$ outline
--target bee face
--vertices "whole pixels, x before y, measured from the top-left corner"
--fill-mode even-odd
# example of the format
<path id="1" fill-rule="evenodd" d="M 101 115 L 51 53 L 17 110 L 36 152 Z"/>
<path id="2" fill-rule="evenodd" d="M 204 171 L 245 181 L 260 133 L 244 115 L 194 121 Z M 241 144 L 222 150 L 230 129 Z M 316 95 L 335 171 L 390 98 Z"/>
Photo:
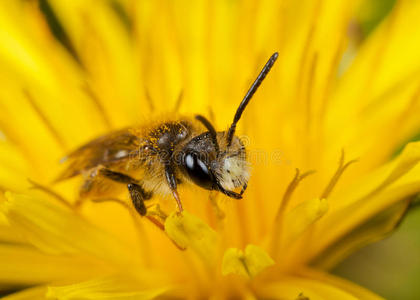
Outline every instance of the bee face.
<path id="1" fill-rule="evenodd" d="M 186 174 L 196 185 L 209 190 L 218 190 L 233 198 L 241 198 L 241 195 L 234 192 L 233 190 L 239 187 L 245 188 L 249 177 L 249 167 L 246 158 L 246 153 L 245 148 L 239 138 L 235 137 L 232 141 L 231 145 L 227 146 L 226 142 L 226 132 L 221 132 L 217 133 L 217 139 L 220 143 L 220 147 L 215 145 L 210 132 L 206 132 L 194 138 L 185 146 L 182 158 L 182 165 Z"/>
<path id="2" fill-rule="evenodd" d="M 210 190 L 214 189 L 215 177 L 212 171 L 209 167 L 209 162 L 201 155 L 195 152 L 187 152 L 184 157 L 183 163 L 186 171 L 190 179 L 196 184 L 206 189 Z"/>
<path id="3" fill-rule="evenodd" d="M 245 147 L 239 138 L 235 136 L 229 146 L 224 145 L 220 142 L 221 150 L 217 159 L 213 161 L 212 168 L 219 184 L 224 190 L 231 191 L 239 187 L 244 188 L 248 181 L 250 172 L 249 171 L 249 164 L 247 160 Z M 225 141 L 224 133 L 221 141 Z"/>
<path id="4" fill-rule="evenodd" d="M 196 184 L 206 189 L 211 190 L 215 188 L 215 176 L 211 166 L 213 161 L 217 158 L 217 150 L 211 140 L 209 131 L 195 137 L 189 141 L 183 150 L 182 160 L 181 164 L 184 168 L 184 170 L 188 177 Z"/>

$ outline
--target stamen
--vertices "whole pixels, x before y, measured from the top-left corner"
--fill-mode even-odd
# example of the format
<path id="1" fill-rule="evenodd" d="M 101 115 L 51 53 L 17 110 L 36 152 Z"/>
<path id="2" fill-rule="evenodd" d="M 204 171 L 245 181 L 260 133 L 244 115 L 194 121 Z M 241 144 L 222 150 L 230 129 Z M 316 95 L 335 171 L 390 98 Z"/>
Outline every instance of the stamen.
<path id="1" fill-rule="evenodd" d="M 326 199 L 330 194 L 336 185 L 338 181 L 346 169 L 352 164 L 358 161 L 357 159 L 352 160 L 346 163 L 344 163 L 345 159 L 345 155 L 344 150 L 342 150 L 338 169 L 337 170 L 324 190 L 320 198 L 321 199 Z"/>
<path id="2" fill-rule="evenodd" d="M 150 210 L 150 207 L 146 207 L 149 209 L 149 215 L 153 216 L 157 216 L 161 220 L 163 224 L 164 222 L 168 216 L 168 215 L 161 210 L 159 204 L 155 204 L 153 210 Z"/>
<path id="3" fill-rule="evenodd" d="M 274 260 L 273 260 L 265 250 L 257 246 L 250 244 L 248 244 L 245 249 L 245 251 L 235 248 L 230 248 L 226 250 L 223 256 L 222 265 L 222 274 L 225 276 L 231 274 L 236 274 L 244 277 L 249 279 L 253 278 L 265 269 L 275 264 Z"/>
<path id="4" fill-rule="evenodd" d="M 219 235 L 206 223 L 197 217 L 185 211 L 181 213 L 175 211 L 167 218 L 164 225 L 167 236 L 182 250 L 184 250 L 188 248 L 195 252 L 202 260 L 210 266 L 214 266 L 218 251 L 217 246 L 219 242 Z"/>
<path id="5" fill-rule="evenodd" d="M 288 186 L 285 192 L 276 216 L 275 222 L 278 222 L 286 208 L 290 200 L 293 193 L 296 189 L 299 183 L 306 177 L 315 173 L 315 171 L 313 170 L 308 171 L 300 175 L 300 171 L 297 167 L 295 176 Z"/>
<path id="6" fill-rule="evenodd" d="M 286 190 L 274 221 L 273 231 L 270 249 L 271 249 L 270 253 L 275 257 L 278 255 L 280 247 L 281 240 L 279 237 L 281 236 L 283 225 L 283 216 L 286 209 L 289 203 L 293 193 L 296 189 L 299 183 L 305 178 L 315 173 L 314 169 L 301 174 L 300 175 L 300 171 L 297 167 L 296 172 L 294 177 L 288 186 Z"/>

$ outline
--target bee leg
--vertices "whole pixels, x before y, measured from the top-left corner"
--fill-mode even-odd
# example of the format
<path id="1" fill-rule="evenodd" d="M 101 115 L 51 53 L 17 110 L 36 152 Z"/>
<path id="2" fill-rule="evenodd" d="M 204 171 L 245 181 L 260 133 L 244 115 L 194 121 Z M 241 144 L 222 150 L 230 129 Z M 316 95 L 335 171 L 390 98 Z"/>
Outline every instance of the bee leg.
<path id="1" fill-rule="evenodd" d="M 131 199 L 135 209 L 141 216 L 145 216 L 147 212 L 147 209 L 143 201 L 150 199 L 152 196 L 152 194 L 145 191 L 141 185 L 140 181 L 133 178 L 125 174 L 118 172 L 113 171 L 105 168 L 103 168 L 98 172 L 103 176 L 111 180 L 118 182 L 127 184 L 127 187 L 129 191 Z"/>
<path id="2" fill-rule="evenodd" d="M 240 194 L 242 196 L 247 188 L 247 183 L 246 183 L 242 186 Z"/>
<path id="3" fill-rule="evenodd" d="M 99 170 L 99 174 L 111 180 L 118 182 L 127 184 L 134 183 L 138 183 L 138 180 L 135 179 L 125 174 L 118 172 L 116 172 L 106 168 L 102 168 Z"/>
<path id="4" fill-rule="evenodd" d="M 79 198 L 75 201 L 73 205 L 74 209 L 78 210 L 81 209 L 82 205 L 88 200 L 89 194 L 94 188 L 95 181 L 94 177 L 89 177 L 91 178 L 87 178 L 80 187 L 79 192 Z"/>
<path id="5" fill-rule="evenodd" d="M 83 183 L 79 189 L 79 197 L 73 205 L 76 210 L 80 209 L 81 207 L 87 200 L 92 199 L 92 196 L 96 197 L 99 192 L 100 195 L 100 191 L 102 183 L 102 178 L 104 177 L 117 182 L 121 182 L 114 173 L 117 173 L 110 170 L 108 170 L 101 166 L 90 169 L 87 174 L 85 174 Z M 127 180 L 124 176 L 122 177 Z"/>
<path id="6" fill-rule="evenodd" d="M 169 186 L 176 201 L 178 208 L 179 213 L 181 213 L 183 211 L 183 207 L 179 197 L 179 195 L 177 191 L 177 184 L 173 166 L 170 164 L 166 164 L 165 167 L 165 176 Z"/>
<path id="7" fill-rule="evenodd" d="M 129 183 L 127 186 L 129 191 L 132 202 L 136 210 L 141 216 L 145 216 L 147 212 L 146 205 L 145 207 L 144 201 L 149 199 L 153 196 L 152 195 L 151 193 L 147 193 L 141 186 L 135 183 Z"/>

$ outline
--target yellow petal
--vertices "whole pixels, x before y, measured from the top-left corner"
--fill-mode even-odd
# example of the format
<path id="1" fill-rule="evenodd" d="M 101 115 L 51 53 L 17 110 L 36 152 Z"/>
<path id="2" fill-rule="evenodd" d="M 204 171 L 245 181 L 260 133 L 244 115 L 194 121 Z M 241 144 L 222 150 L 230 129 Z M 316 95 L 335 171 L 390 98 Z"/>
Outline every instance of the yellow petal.
<path id="1" fill-rule="evenodd" d="M 44 300 L 46 299 L 46 295 L 47 289 L 45 286 L 40 286 L 42 287 L 37 287 L 25 289 L 22 291 L 17 292 L 1 298 L 3 300 Z"/>
<path id="2" fill-rule="evenodd" d="M 416 142 L 408 144 L 400 156 L 388 165 L 364 178 L 344 191 L 338 193 L 331 197 L 330 202 L 335 204 L 329 215 L 321 221 L 316 234 L 316 242 L 306 254 L 313 257 L 319 255 L 321 251 L 357 228 L 369 220 L 397 203 L 406 199 L 416 194 L 420 191 L 420 187 L 418 183 L 420 179 L 420 143 Z M 401 211 L 396 210 L 397 215 L 401 215 Z M 394 218 L 394 221 L 390 220 L 391 224 L 396 222 Z M 389 215 L 388 218 L 393 218 L 393 215 Z M 358 236 L 362 239 L 368 237 Z"/>
<path id="3" fill-rule="evenodd" d="M 304 278 L 313 279 L 323 283 L 327 285 L 333 286 L 342 290 L 352 295 L 358 299 L 369 300 L 383 300 L 383 298 L 377 295 L 363 287 L 349 281 L 324 272 L 306 268 L 305 269 L 299 270 L 298 274 Z"/>
<path id="4" fill-rule="evenodd" d="M 6 167 L 11 171 L 21 174 L 27 173 L 28 169 L 27 162 L 20 151 L 20 149 L 14 145 L 9 141 L 2 141 L 0 137 L 0 164 L 2 167 Z"/>
<path id="5" fill-rule="evenodd" d="M 352 300 L 358 300 L 358 298 L 335 287 L 335 286 L 326 284 L 321 281 L 312 280 L 300 278 L 292 278 L 282 278 L 277 282 L 258 287 L 259 292 L 257 292 L 261 299 L 272 299 L 303 300 L 325 300 L 329 299 Z"/>
<path id="6" fill-rule="evenodd" d="M 386 20 L 379 26 L 377 31 L 369 38 L 364 46 L 358 54 L 343 83 L 340 87 L 339 93 L 348 101 L 351 101 L 351 105 L 346 105 L 341 108 L 358 108 L 354 101 L 361 100 L 367 100 L 366 97 L 359 97 L 355 96 L 368 92 L 374 95 L 380 94 L 386 89 L 392 87 L 392 85 L 419 70 L 420 64 L 417 54 L 420 49 L 420 43 L 411 37 L 420 35 L 420 31 L 417 18 L 420 11 L 420 3 L 409 1 L 399 1 L 396 5 Z M 355 82 L 363 82 L 366 84 L 354 85 Z M 361 101 L 357 104 L 367 105 Z M 376 74 L 373 78 L 369 78 L 372 74 Z M 398 63 L 394 60 L 398 56 Z M 377 67 L 374 69 L 368 69 L 374 66 Z M 368 83 L 368 90 L 365 89 Z"/>
<path id="7" fill-rule="evenodd" d="M 10 227 L 10 225 L 5 215 L 0 211 L 0 240 L 1 242 L 5 242 L 18 243 L 24 241 L 21 237 L 17 236 Z M 0 197 L 0 201 L 4 201 L 4 200 L 1 194 Z"/>
<path id="8" fill-rule="evenodd" d="M 136 55 L 141 53 L 138 49 L 134 49 L 135 43 L 132 39 L 131 32 L 112 7 L 111 3 L 100 1 L 93 5 L 89 2 L 77 0 L 73 1 L 56 1 L 48 1 L 62 23 L 82 60 L 84 66 L 90 74 L 90 83 L 95 94 L 115 127 L 130 126 L 139 122 L 143 114 L 149 110 L 145 95 L 145 91 L 139 61 Z"/>
<path id="9" fill-rule="evenodd" d="M 420 142 L 414 142 L 406 145 L 399 157 L 398 157 L 396 166 L 384 181 L 377 189 L 377 190 L 382 188 L 392 183 L 411 170 L 415 166 L 419 163 L 420 159 Z M 375 189 L 372 193 L 376 192 Z"/>
<path id="10" fill-rule="evenodd" d="M 382 239 L 393 231 L 398 224 L 400 223 L 401 219 L 407 211 L 410 201 L 404 201 L 404 202 L 396 204 L 370 218 L 336 241 L 326 249 L 317 257 L 311 261 L 311 265 L 324 270 L 331 269 L 350 254 L 353 253 L 360 248 L 366 245 Z"/>
<path id="11" fill-rule="evenodd" d="M 129 247 L 114 237 L 102 231 L 86 221 L 72 211 L 64 207 L 56 205 L 49 201 L 37 197 L 8 193 L 6 193 L 7 201 L 1 204 L 0 209 L 5 215 L 11 227 L 15 233 L 22 236 L 29 242 L 46 253 L 59 254 L 73 254 L 82 253 L 107 260 L 127 264 L 132 264 L 138 262 L 135 254 L 131 252 Z"/>
<path id="12" fill-rule="evenodd" d="M 102 278 L 65 286 L 51 286 L 48 288 L 47 297 L 48 299 L 69 300 L 77 300 L 81 299 L 88 300 L 113 299 L 118 300 L 145 299 L 143 300 L 154 299 L 168 290 L 167 287 L 139 290 L 135 283 L 123 277 L 119 277 L 117 278 Z"/>
<path id="13" fill-rule="evenodd" d="M 0 92 L 1 99 L 12 100 L 14 101 L 5 101 L 7 104 L 0 103 L 1 108 L 0 113 L 0 127 L 13 141 L 18 147 L 20 151 L 28 161 L 28 165 L 33 167 L 37 170 L 46 166 L 52 166 L 51 168 L 47 168 L 46 173 L 50 176 L 49 181 L 53 175 L 49 169 L 54 169 L 60 159 L 63 155 L 63 149 L 48 129 L 46 125 L 30 106 L 23 96 L 21 92 L 10 91 L 6 88 L 2 88 Z M 36 178 L 40 178 L 44 172 L 33 173 L 38 174 Z"/>
<path id="14" fill-rule="evenodd" d="M 165 231 L 167 234 L 179 247 L 188 249 L 188 248 L 195 252 L 202 260 L 208 263 L 214 263 L 218 248 L 218 242 L 219 238 L 216 232 L 207 225 L 207 224 L 197 217 L 185 211 L 181 214 L 176 212 L 171 214 L 165 221 Z"/>
<path id="15" fill-rule="evenodd" d="M 21 191 L 29 185 L 27 181 L 28 176 L 29 172 L 29 166 L 28 162 L 24 156 L 19 148 L 14 145 L 9 141 L 0 141 L 0 189 L 4 191 L 6 190 Z"/>
<path id="16" fill-rule="evenodd" d="M 350 300 L 362 299 L 367 300 L 381 300 L 382 298 L 365 289 L 354 284 L 327 274 L 305 270 L 301 275 L 299 271 L 297 276 L 290 276 L 280 277 L 276 282 L 272 283 L 263 284 L 257 287 L 257 299 L 279 299 L 302 300 L 300 299 L 321 300 L 331 299 Z"/>
<path id="17" fill-rule="evenodd" d="M 38 6 L 26 2 L 21 5 L 8 1 L 3 1 L 0 5 L 0 38 L 2 42 L 0 46 L 0 60 L 2 67 L 0 71 L 1 83 L 1 94 L 2 118 L 6 132 L 28 148 L 33 147 L 43 148 L 44 152 L 53 150 L 58 147 L 70 149 L 99 133 L 105 127 L 101 115 L 94 103 L 83 90 L 85 80 L 81 69 L 72 58 L 52 36 L 47 27 Z M 39 143 L 30 143 L 24 139 L 25 132 L 28 140 L 31 139 L 30 132 L 36 130 L 43 125 L 46 132 L 33 136 L 42 137 L 49 133 L 51 149 L 46 149 L 48 144 Z M 30 119 L 36 127 L 28 126 Z M 76 128 L 84 128 L 83 132 Z M 25 114 L 31 118 L 25 119 Z"/>
<path id="18" fill-rule="evenodd" d="M 407 176 L 409 173 L 415 176 L 416 172 L 410 172 L 420 161 L 420 142 L 413 142 L 406 145 L 402 152 L 394 159 L 390 162 L 372 171 L 368 174 L 356 181 L 351 185 L 331 196 L 330 199 L 331 206 L 333 211 L 339 210 L 352 204 L 363 199 L 374 195 L 382 191 L 398 180 L 403 176 Z"/>
<path id="19" fill-rule="evenodd" d="M 173 109 L 177 106 L 176 102 L 181 92 L 186 92 L 186 86 L 183 82 L 183 74 L 186 70 L 185 66 L 181 65 L 181 61 L 176 29 L 172 26 L 168 26 L 172 17 L 170 14 L 172 9 L 168 6 L 153 2 L 135 1 L 133 6 L 136 13 L 133 24 L 137 42 L 138 52 L 142 53 L 141 62 L 142 66 L 148 69 L 146 75 L 142 80 L 148 91 L 155 108 L 160 101 L 164 102 L 169 110 Z M 167 83 L 163 87 L 161 82 Z M 182 104 L 180 108 L 186 108 Z M 178 5 L 182 5 L 179 1 Z M 183 97 L 185 101 L 185 95 Z"/>
<path id="20" fill-rule="evenodd" d="M 420 30 L 418 24 L 418 16 L 420 12 L 420 4 L 415 1 L 396 1 L 395 6 L 389 15 L 373 34 L 366 40 L 348 71 L 341 80 L 333 97 L 329 100 L 330 108 L 327 118 L 327 130 L 334 138 L 334 145 L 330 145 L 325 151 L 335 151 L 341 147 L 350 148 L 358 155 L 366 153 L 368 163 L 379 163 L 386 159 L 402 141 L 418 131 L 419 121 L 417 117 L 419 108 L 416 93 L 420 72 L 420 63 L 418 56 L 420 45 L 416 37 L 420 36 Z M 391 132 L 399 132 L 396 134 L 388 134 Z"/>
<path id="21" fill-rule="evenodd" d="M 235 274 L 240 275 L 247 278 L 253 278 L 265 269 L 270 266 L 274 264 L 274 262 L 268 254 L 261 248 L 257 246 L 251 244 L 246 246 L 245 252 L 236 248 L 230 248 L 226 250 L 223 258 L 222 265 L 222 275 Z"/>
<path id="22" fill-rule="evenodd" d="M 18 236 L 11 230 L 9 226 L 0 225 L 0 241 L 3 242 L 10 242 L 14 243 L 21 242 L 25 239 L 23 239 Z"/>
<path id="23" fill-rule="evenodd" d="M 79 280 L 82 278 L 86 279 L 92 276 L 111 272 L 111 270 L 97 260 L 80 256 L 69 255 L 67 256 L 55 256 L 46 254 L 41 252 L 37 249 L 29 245 L 19 244 L 17 245 L 4 243 L 0 245 L 0 255 L 1 259 L 0 270 L 0 285 L 31 285 L 45 283 L 60 280 Z"/>

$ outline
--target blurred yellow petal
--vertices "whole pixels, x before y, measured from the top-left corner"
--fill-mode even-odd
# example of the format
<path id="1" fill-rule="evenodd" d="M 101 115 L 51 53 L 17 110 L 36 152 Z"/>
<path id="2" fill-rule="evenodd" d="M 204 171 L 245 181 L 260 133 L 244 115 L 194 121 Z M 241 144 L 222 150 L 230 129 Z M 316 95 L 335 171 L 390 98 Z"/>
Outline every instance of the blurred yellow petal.
<path id="1" fill-rule="evenodd" d="M 46 294 L 47 288 L 43 286 L 39 287 L 32 288 L 26 289 L 25 289 L 16 293 L 3 297 L 1 298 L 4 300 L 46 300 Z"/>
<path id="2" fill-rule="evenodd" d="M 285 277 L 287 278 L 282 278 L 277 282 L 265 285 L 263 285 L 257 293 L 261 299 L 267 299 L 308 300 L 306 299 L 315 300 L 338 299 L 343 300 L 350 300 L 365 299 L 356 297 L 353 295 L 332 285 L 326 284 L 325 282 L 315 279 L 310 279 L 298 277 Z"/>
<path id="3" fill-rule="evenodd" d="M 338 299 L 350 299 L 354 300 L 358 299 L 371 300 L 381 300 L 383 298 L 357 285 L 345 280 L 336 277 L 332 275 L 308 269 L 297 271 L 298 274 L 294 276 L 280 277 L 276 282 L 265 284 L 259 287 L 257 293 L 259 299 L 279 299 L 302 300 L 310 299 L 311 300 Z"/>
<path id="4" fill-rule="evenodd" d="M 32 285 L 59 281 L 64 279 L 69 280 L 77 280 L 81 278 L 86 278 L 104 273 L 110 272 L 109 268 L 97 261 L 81 256 L 52 256 L 41 252 L 37 249 L 29 245 L 20 244 L 16 245 L 4 243 L 0 245 L 0 255 L 1 259 L 0 270 L 0 284 L 9 285 Z M 62 272 L 64 268 L 67 272 Z"/>
<path id="5" fill-rule="evenodd" d="M 44 252 L 54 254 L 74 254 L 83 253 L 87 255 L 91 255 L 95 257 L 126 264 L 136 262 L 129 259 L 135 259 L 130 254 L 130 248 L 117 239 L 95 227 L 70 210 L 52 203 L 49 201 L 29 196 L 9 193 L 6 193 L 7 200 L 1 203 L 0 210 L 6 217 L 13 231 L 17 234 L 22 236 L 28 241 Z"/>
<path id="6" fill-rule="evenodd" d="M 6 216 L 0 210 L 0 241 L 4 242 L 13 243 L 18 243 L 23 241 L 22 237 L 16 235 L 16 233 L 11 230 L 10 225 L 8 221 Z M 0 195 L 0 201 L 4 201 L 4 197 Z"/>
<path id="7" fill-rule="evenodd" d="M 332 269 L 338 263 L 343 260 L 349 255 L 364 246 L 371 243 L 382 239 L 390 234 L 400 223 L 402 218 L 408 209 L 411 199 L 407 199 L 407 201 L 395 204 L 379 213 L 357 226 L 345 235 L 335 241 L 325 249 L 324 249 L 320 255 L 316 257 L 311 261 L 311 265 L 326 270 Z"/>
<path id="8" fill-rule="evenodd" d="M 314 279 L 325 283 L 338 288 L 350 294 L 358 299 L 369 300 L 379 300 L 383 299 L 381 296 L 377 295 L 370 291 L 349 281 L 324 272 L 306 268 L 299 271 L 299 276 L 310 279 Z"/>
<path id="9" fill-rule="evenodd" d="M 27 162 L 17 147 L 10 142 L 5 141 L 1 141 L 0 137 L 0 166 L 8 168 L 12 172 L 19 174 L 27 174 L 28 170 Z"/>
<path id="10" fill-rule="evenodd" d="M 18 236 L 13 232 L 9 226 L 4 225 L 0 223 L 0 240 L 3 242 L 9 242 L 14 243 L 23 241 L 24 239 Z M 0 220 L 1 218 L 1 213 L 0 215 Z"/>
<path id="11" fill-rule="evenodd" d="M 268 267 L 274 264 L 274 262 L 268 254 L 261 248 L 257 246 L 253 245 L 247 245 L 245 251 L 235 248 L 230 248 L 226 250 L 224 254 L 222 264 L 222 275 L 235 274 L 240 275 L 246 278 L 252 278 Z"/>
<path id="12" fill-rule="evenodd" d="M 345 147 L 353 154 L 359 155 L 366 152 L 369 158 L 363 163 L 374 164 L 390 155 L 395 147 L 413 135 L 418 130 L 419 120 L 413 116 L 418 115 L 418 85 L 420 77 L 420 63 L 418 59 L 420 29 L 417 25 L 420 6 L 417 2 L 401 0 L 397 1 L 389 16 L 365 42 L 337 87 L 334 97 L 330 99 L 331 109 L 327 116 L 327 126 L 328 136 L 335 136 L 334 143 L 326 151 L 336 151 L 338 147 Z M 388 135 L 394 130 L 398 131 L 398 135 Z M 346 126 L 346 124 L 354 124 L 354 126 Z M 415 120 L 410 120 L 412 115 Z M 376 147 L 379 143 L 382 147 Z"/>
<path id="13" fill-rule="evenodd" d="M 47 298 L 49 299 L 66 300 L 73 300 L 82 299 L 91 300 L 112 299 L 119 300 L 142 299 L 146 300 L 151 299 L 155 299 L 169 289 L 166 287 L 151 289 L 138 290 L 135 284 L 129 281 L 123 281 L 123 278 L 101 278 L 65 286 L 52 286 L 48 287 Z"/>
<path id="14" fill-rule="evenodd" d="M 388 216 L 389 220 L 381 220 L 387 224 L 395 224 L 401 214 L 401 209 L 395 210 L 393 214 L 386 214 L 384 211 L 394 205 L 399 201 L 403 201 L 416 194 L 420 191 L 420 187 L 417 182 L 420 180 L 420 168 L 419 164 L 420 158 L 420 142 L 408 144 L 399 157 L 379 172 L 373 174 L 366 178 L 362 179 L 362 183 L 358 184 L 358 188 L 349 188 L 347 191 L 338 193 L 330 199 L 330 203 L 338 203 L 337 207 L 321 222 L 322 227 L 317 246 L 315 248 L 312 255 L 320 251 L 327 245 L 331 245 L 335 240 L 340 239 L 359 226 L 367 222 L 376 215 Z M 358 236 L 363 240 L 366 236 Z M 345 217 L 353 214 L 352 218 Z"/>
<path id="15" fill-rule="evenodd" d="M 88 97 L 82 88 L 86 85 L 80 69 L 69 55 L 48 31 L 46 22 L 37 5 L 28 2 L 21 5 L 5 0 L 1 5 L 0 21 L 1 23 L 0 38 L 5 42 L 0 45 L 0 60 L 2 64 L 0 75 L 7 89 L 3 91 L 0 103 L 8 110 L 1 119 L 19 123 L 21 117 L 19 114 L 25 112 L 35 119 L 40 118 L 41 123 L 46 126 L 54 141 L 68 151 L 85 140 L 96 135 L 105 127 L 102 117 L 93 100 Z M 22 97 L 23 104 L 19 105 L 19 101 L 5 101 L 5 96 L 13 93 L 17 97 Z M 83 134 L 75 128 L 80 124 L 85 129 Z M 15 16 L 25 14 L 25 22 L 20 22 L 21 19 Z M 16 128 L 10 127 L 7 133 L 15 133 Z M 46 53 L 52 50 L 56 54 L 52 56 Z M 27 130 L 32 129 L 24 124 L 20 125 Z M 35 38 L 37 42 L 36 44 L 31 41 Z M 35 142 L 32 146 L 39 146 Z M 5 125 L 9 125 L 7 121 Z"/>
<path id="16" fill-rule="evenodd" d="M 28 161 L 30 166 L 37 170 L 42 167 L 58 161 L 62 155 L 63 150 L 59 143 L 51 133 L 41 119 L 24 99 L 21 92 L 2 90 L 0 92 L 3 99 L 13 98 L 13 102 L 8 102 L 5 104 L 0 102 L 0 107 L 3 107 L 0 111 L 1 117 L 0 125 L 4 131 L 7 137 L 10 137 L 11 141 L 19 148 L 22 154 Z M 39 172 L 33 172 L 31 169 L 28 175 L 36 174 L 37 178 L 45 179 L 45 174 Z M 53 167 L 50 174 L 51 179 L 53 168 Z M 16 115 L 10 111 L 15 111 Z M 31 126 L 26 126 L 26 124 L 31 124 Z M 10 108 L 11 105 L 15 108 Z M 18 114 L 16 106 L 18 108 Z M 48 170 L 45 172 L 48 174 Z"/>
<path id="17" fill-rule="evenodd" d="M 89 79 L 93 91 L 114 126 L 119 127 L 131 125 L 138 123 L 140 117 L 150 110 L 146 98 L 146 92 L 143 88 L 139 62 L 136 55 L 140 54 L 133 51 L 133 44 L 131 40 L 131 33 L 113 9 L 110 2 L 102 1 L 96 1 L 94 5 L 89 1 L 50 1 L 53 10 L 57 14 L 75 46 L 84 66 L 90 74 Z M 118 105 L 114 100 L 118 98 Z M 114 83 L 109 85 L 110 80 Z"/>
<path id="18" fill-rule="evenodd" d="M 0 190 L 6 191 L 4 190 L 22 191 L 30 185 L 26 180 L 30 170 L 29 164 L 24 155 L 20 152 L 18 147 L 7 141 L 0 141 Z"/>

